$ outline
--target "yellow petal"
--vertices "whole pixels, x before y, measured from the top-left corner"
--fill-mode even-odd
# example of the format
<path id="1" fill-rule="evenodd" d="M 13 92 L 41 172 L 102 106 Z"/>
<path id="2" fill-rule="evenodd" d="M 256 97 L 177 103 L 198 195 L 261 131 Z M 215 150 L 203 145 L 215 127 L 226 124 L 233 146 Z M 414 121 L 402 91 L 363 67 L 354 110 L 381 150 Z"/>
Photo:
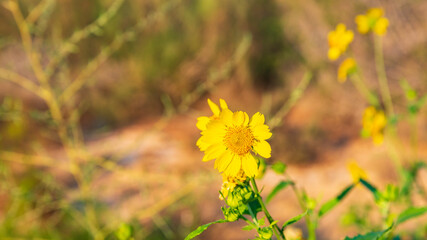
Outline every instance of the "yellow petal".
<path id="1" fill-rule="evenodd" d="M 330 48 L 328 52 L 328 58 L 332 61 L 333 61 L 339 58 L 339 57 L 341 53 L 339 49 L 335 47 L 331 48 Z"/>
<path id="2" fill-rule="evenodd" d="M 211 145 L 209 144 L 204 141 L 204 137 L 203 136 L 199 138 L 196 144 L 199 148 L 202 151 L 204 151 Z"/>
<path id="3" fill-rule="evenodd" d="M 227 109 L 223 109 L 223 110 L 220 115 L 220 118 L 225 125 L 228 126 L 232 125 L 233 123 L 233 112 L 231 110 Z"/>
<path id="4" fill-rule="evenodd" d="M 206 149 L 204 159 L 203 157 L 202 161 L 207 161 L 218 158 L 220 156 L 224 153 L 225 149 L 225 146 L 221 143 L 217 143 L 219 144 L 215 144 L 211 145 Z"/>
<path id="5" fill-rule="evenodd" d="M 272 135 L 272 133 L 270 131 L 268 126 L 266 125 L 259 125 L 251 128 L 253 134 L 255 138 L 255 139 L 260 140 L 264 140 L 269 139 Z"/>
<path id="6" fill-rule="evenodd" d="M 265 158 L 270 158 L 271 156 L 271 147 L 269 143 L 265 141 L 260 141 L 254 145 L 254 151 L 259 155 Z"/>
<path id="7" fill-rule="evenodd" d="M 208 103 L 211 110 L 215 116 L 219 116 L 220 112 L 220 110 L 218 106 L 209 99 L 208 98 Z"/>
<path id="8" fill-rule="evenodd" d="M 252 155 L 251 154 L 247 154 L 243 157 L 242 162 L 242 167 L 246 175 L 250 177 L 255 177 L 258 173 L 258 165 L 256 161 Z"/>
<path id="9" fill-rule="evenodd" d="M 233 160 L 233 154 L 230 152 L 232 151 L 225 150 L 222 155 L 215 161 L 215 168 L 219 170 L 220 172 L 224 172 L 225 168 L 226 170 L 227 168 L 232 160 Z"/>
<path id="10" fill-rule="evenodd" d="M 385 34 L 386 34 L 387 28 L 389 24 L 389 22 L 387 18 L 381 18 L 375 23 L 373 31 L 377 34 L 377 35 L 382 36 Z"/>
<path id="11" fill-rule="evenodd" d="M 370 26 L 368 17 L 367 17 L 364 15 L 358 15 L 355 19 L 356 25 L 357 23 L 358 30 L 361 34 L 365 34 L 369 32 Z"/>
<path id="12" fill-rule="evenodd" d="M 226 102 L 224 102 L 226 101 L 222 99 L 219 100 L 220 102 L 221 109 L 225 110 L 223 109 L 228 109 L 228 106 Z"/>
<path id="13" fill-rule="evenodd" d="M 225 169 L 224 173 L 228 176 L 237 176 L 237 175 L 241 168 L 242 161 L 242 157 L 238 155 L 234 155 L 233 153 L 233 157 L 230 163 L 226 169 Z"/>
<path id="14" fill-rule="evenodd" d="M 265 121 L 264 115 L 258 112 L 256 113 L 252 116 L 250 123 L 250 126 L 254 127 L 255 126 L 259 125 L 263 125 Z"/>
<path id="15" fill-rule="evenodd" d="M 203 130 L 202 131 L 206 129 L 206 125 L 208 124 L 211 119 L 209 117 L 203 116 L 198 118 L 197 117 L 197 122 L 196 126 L 199 130 Z"/>
<path id="16" fill-rule="evenodd" d="M 250 121 L 248 120 L 248 116 L 245 112 L 239 111 L 235 112 L 234 111 L 233 117 L 233 121 L 234 125 L 238 125 L 240 126 L 244 124 L 244 123 Z"/>

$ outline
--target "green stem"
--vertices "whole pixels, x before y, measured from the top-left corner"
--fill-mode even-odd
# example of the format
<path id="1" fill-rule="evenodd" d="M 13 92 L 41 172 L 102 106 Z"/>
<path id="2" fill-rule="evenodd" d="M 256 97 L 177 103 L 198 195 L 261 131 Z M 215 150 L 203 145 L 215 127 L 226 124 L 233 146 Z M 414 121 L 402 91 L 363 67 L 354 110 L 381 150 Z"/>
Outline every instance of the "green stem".
<path id="1" fill-rule="evenodd" d="M 354 73 L 350 78 L 353 84 L 359 92 L 369 103 L 370 104 L 377 107 L 380 106 L 379 101 L 376 95 L 371 92 L 368 88 L 365 83 L 362 79 L 360 75 L 360 73 Z"/>
<path id="2" fill-rule="evenodd" d="M 382 38 L 379 36 L 374 36 L 375 48 L 375 60 L 377 73 L 380 87 L 381 94 L 383 99 L 388 116 L 390 116 L 394 115 L 394 113 L 392 101 L 386 75 L 384 60 L 383 53 Z"/>
<path id="3" fill-rule="evenodd" d="M 261 196 L 260 196 L 258 188 L 254 179 L 255 178 L 251 178 L 250 180 L 254 191 L 259 202 L 263 211 L 269 222 L 271 225 L 274 221 L 274 220 L 271 216 L 266 207 L 263 201 Z M 272 225 L 274 233 L 278 239 L 286 240 L 286 239 L 282 230 L 278 227 L 276 223 L 275 223 Z"/>

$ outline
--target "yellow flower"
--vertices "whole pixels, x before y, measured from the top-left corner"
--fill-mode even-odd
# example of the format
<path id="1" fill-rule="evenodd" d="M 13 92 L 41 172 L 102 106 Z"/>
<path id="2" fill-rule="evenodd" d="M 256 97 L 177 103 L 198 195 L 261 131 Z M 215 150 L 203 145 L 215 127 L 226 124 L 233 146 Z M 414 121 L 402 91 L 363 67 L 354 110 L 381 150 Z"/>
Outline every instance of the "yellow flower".
<path id="1" fill-rule="evenodd" d="M 284 231 L 284 235 L 285 235 L 287 240 L 302 240 L 303 234 L 301 229 L 292 227 L 293 226 L 288 226 Z"/>
<path id="2" fill-rule="evenodd" d="M 223 198 L 227 198 L 228 194 L 233 191 L 236 186 L 241 183 L 245 182 L 245 181 L 247 178 L 243 170 L 240 170 L 237 176 L 228 176 L 223 174 L 223 184 L 222 184 L 220 192 L 221 192 L 219 197 L 221 201 L 225 199 Z"/>
<path id="3" fill-rule="evenodd" d="M 365 171 L 361 168 L 358 165 L 354 160 L 352 160 L 347 164 L 347 168 L 351 175 L 353 180 L 354 184 L 358 184 L 360 181 L 360 179 L 364 179 L 364 180 L 368 179 L 368 177 Z"/>
<path id="4" fill-rule="evenodd" d="M 366 107 L 362 120 L 362 136 L 365 137 L 372 137 L 374 144 L 378 145 L 382 144 L 382 143 L 384 139 L 384 129 L 387 123 L 387 120 L 385 115 L 383 111 L 381 110 L 377 110 L 375 107 L 371 106 L 367 108 Z"/>
<path id="5" fill-rule="evenodd" d="M 338 71 L 338 81 L 341 82 L 345 82 L 347 78 L 348 75 L 353 74 L 356 70 L 356 61 L 352 58 L 346 58 L 340 65 Z"/>
<path id="6" fill-rule="evenodd" d="M 363 34 L 365 34 L 372 30 L 374 33 L 380 36 L 384 35 L 386 33 L 389 22 L 387 18 L 383 17 L 384 13 L 383 9 L 379 8 L 372 8 L 367 11 L 366 15 L 358 15 L 355 20 L 356 23 L 358 27 L 358 31 Z"/>
<path id="7" fill-rule="evenodd" d="M 354 36 L 353 32 L 350 30 L 346 30 L 346 26 L 342 23 L 337 25 L 336 30 L 334 31 L 329 32 L 328 37 L 329 49 L 328 54 L 328 58 L 332 61 L 338 59 L 340 55 L 344 53 L 346 50 L 348 46 L 352 41 Z"/>
<path id="8" fill-rule="evenodd" d="M 198 140 L 197 145 L 205 154 L 203 161 L 207 161 L 215 159 L 214 167 L 227 176 L 237 176 L 241 168 L 248 177 L 255 177 L 258 173 L 258 164 L 251 151 L 265 158 L 271 157 L 271 147 L 265 140 L 269 139 L 272 135 L 268 126 L 264 124 L 265 118 L 261 113 L 255 113 L 250 120 L 248 114 L 241 111 L 233 112 L 227 108 L 221 111 L 218 119 L 213 119 L 206 125 L 206 129 L 201 132 L 202 136 Z"/>
<path id="9" fill-rule="evenodd" d="M 202 131 L 206 129 L 206 125 L 213 119 L 217 119 L 219 117 L 220 111 L 221 111 L 219 107 L 209 99 L 207 100 L 210 108 L 213 113 L 213 115 L 209 117 L 204 116 L 197 118 L 197 122 L 196 127 L 200 130 Z M 222 99 L 219 99 L 220 103 L 221 109 L 228 109 L 227 103 Z"/>

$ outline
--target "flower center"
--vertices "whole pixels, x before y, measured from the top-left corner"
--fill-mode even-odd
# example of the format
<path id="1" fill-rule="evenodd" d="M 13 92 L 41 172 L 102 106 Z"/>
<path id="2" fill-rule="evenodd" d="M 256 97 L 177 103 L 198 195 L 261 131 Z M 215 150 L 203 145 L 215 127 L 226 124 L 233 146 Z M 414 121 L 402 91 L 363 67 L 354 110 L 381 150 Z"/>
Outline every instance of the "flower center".
<path id="1" fill-rule="evenodd" d="M 251 130 L 246 126 L 230 126 L 232 127 L 228 127 L 223 141 L 224 141 L 225 146 L 233 152 L 239 155 L 243 155 L 247 153 L 250 151 L 254 141 L 254 137 Z"/>

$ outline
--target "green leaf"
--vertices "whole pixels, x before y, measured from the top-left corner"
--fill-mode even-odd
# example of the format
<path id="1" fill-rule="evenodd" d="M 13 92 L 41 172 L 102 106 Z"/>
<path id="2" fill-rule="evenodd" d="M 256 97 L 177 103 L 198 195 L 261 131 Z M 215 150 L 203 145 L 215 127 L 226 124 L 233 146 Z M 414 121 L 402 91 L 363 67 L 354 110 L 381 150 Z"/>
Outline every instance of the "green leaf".
<path id="1" fill-rule="evenodd" d="M 323 204 L 320 208 L 318 215 L 320 217 L 328 212 L 338 204 L 353 188 L 355 184 L 351 184 L 351 185 L 347 187 L 336 197 Z"/>
<path id="2" fill-rule="evenodd" d="M 364 179 L 360 179 L 360 183 L 361 183 L 370 191 L 371 191 L 374 196 L 375 200 L 377 201 L 381 199 L 382 197 L 381 193 L 377 190 L 378 189 L 374 187 L 374 186 Z"/>
<path id="3" fill-rule="evenodd" d="M 251 224 L 247 225 L 242 228 L 242 230 L 249 231 L 250 231 L 256 228 L 256 226 Z"/>
<path id="4" fill-rule="evenodd" d="M 351 237 L 347 237 L 343 240 L 377 240 L 381 238 L 383 236 L 389 231 L 392 229 L 393 225 L 392 225 L 386 229 L 382 231 L 375 232 L 371 232 L 363 235 L 358 235 L 354 237 L 350 238 Z"/>
<path id="5" fill-rule="evenodd" d="M 262 211 L 262 208 L 258 200 L 259 199 L 255 199 L 251 201 L 246 205 L 249 207 L 250 207 L 251 211 L 256 215 L 257 213 Z M 241 214 L 251 215 L 248 209 L 248 208 L 245 208 L 244 212 Z"/>
<path id="6" fill-rule="evenodd" d="M 281 181 L 281 183 L 280 181 L 267 197 L 265 203 L 266 201 L 266 204 L 270 202 L 275 195 L 280 191 L 286 187 L 291 184 L 294 184 L 294 182 L 290 181 Z"/>
<path id="7" fill-rule="evenodd" d="M 307 215 L 308 211 L 307 209 L 305 212 L 294 217 L 290 219 L 283 224 L 282 228 L 286 228 L 285 227 L 294 223 L 298 221 L 306 215 Z"/>
<path id="8" fill-rule="evenodd" d="M 195 230 L 188 235 L 184 240 L 190 240 L 199 235 L 204 231 L 211 225 L 218 223 L 222 223 L 227 222 L 225 219 L 222 219 L 200 226 Z"/>
<path id="9" fill-rule="evenodd" d="M 396 222 L 396 226 L 397 225 L 405 221 L 410 219 L 421 215 L 427 212 L 427 207 L 410 207 L 404 211 L 401 213 L 400 213 Z"/>
<path id="10" fill-rule="evenodd" d="M 271 167 L 273 171 L 274 171 L 278 174 L 283 174 L 285 171 L 287 167 L 284 163 L 280 162 L 275 162 Z"/>

